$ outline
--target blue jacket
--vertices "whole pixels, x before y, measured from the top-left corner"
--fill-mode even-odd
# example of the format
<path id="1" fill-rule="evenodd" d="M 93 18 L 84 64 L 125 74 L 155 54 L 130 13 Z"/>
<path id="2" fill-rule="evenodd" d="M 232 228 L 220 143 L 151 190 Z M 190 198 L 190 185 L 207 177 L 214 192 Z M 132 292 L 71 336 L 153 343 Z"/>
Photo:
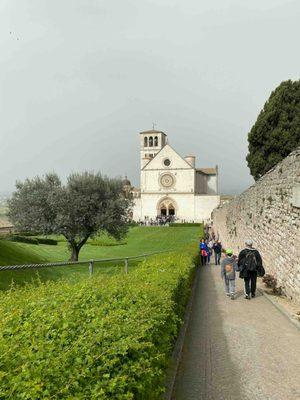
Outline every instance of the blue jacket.
<path id="1" fill-rule="evenodd" d="M 200 243 L 199 246 L 200 250 L 205 250 L 208 254 L 209 250 L 209 249 L 206 243 Z"/>

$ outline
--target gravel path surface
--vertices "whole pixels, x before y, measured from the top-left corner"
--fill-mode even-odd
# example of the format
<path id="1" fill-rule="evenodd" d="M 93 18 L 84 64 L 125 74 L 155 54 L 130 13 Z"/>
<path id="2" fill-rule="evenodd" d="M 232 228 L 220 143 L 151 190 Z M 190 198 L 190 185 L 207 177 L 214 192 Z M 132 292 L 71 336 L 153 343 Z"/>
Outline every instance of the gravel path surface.
<path id="1" fill-rule="evenodd" d="M 201 268 L 193 306 L 173 395 L 173 399 L 180 400 L 278 400 L 300 400 L 300 331 L 266 299 L 258 293 L 256 298 L 249 300 L 244 300 L 243 289 L 243 281 L 237 277 L 237 298 L 233 301 L 225 296 L 219 266 L 212 265 Z"/>

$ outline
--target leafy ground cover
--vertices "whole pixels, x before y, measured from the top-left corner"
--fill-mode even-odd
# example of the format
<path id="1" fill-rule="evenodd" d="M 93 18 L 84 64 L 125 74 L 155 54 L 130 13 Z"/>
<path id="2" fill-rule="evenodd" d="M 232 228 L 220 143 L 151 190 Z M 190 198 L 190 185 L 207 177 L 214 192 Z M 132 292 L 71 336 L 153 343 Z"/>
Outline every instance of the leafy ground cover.
<path id="1" fill-rule="evenodd" d="M 95 239 L 89 240 L 80 253 L 80 260 L 125 257 L 165 250 L 170 249 L 179 249 L 189 244 L 197 242 L 202 232 L 202 228 L 198 226 L 175 228 L 169 227 L 135 227 L 131 228 L 126 238 L 119 243 L 105 235 L 103 235 Z M 17 243 L 4 240 L 0 240 L 0 265 L 8 265 L 49 262 L 62 261 L 67 261 L 69 256 L 67 244 L 63 237 L 48 236 L 59 241 L 57 246 L 43 245 L 42 244 L 36 245 L 24 243 Z M 36 270 L 0 271 L 0 289 L 8 289 L 13 281 L 18 285 L 26 282 L 30 282 L 38 277 L 40 281 L 55 280 L 65 278 L 74 282 L 79 279 L 88 277 L 88 269 L 87 265 L 79 265 L 77 266 L 47 268 Z M 114 274 L 123 271 L 123 263 L 110 262 L 103 265 L 95 264 L 95 273 L 106 274 Z M 135 266 L 137 262 L 131 262 L 131 269 Z"/>
<path id="2" fill-rule="evenodd" d="M 183 316 L 184 308 L 190 293 L 190 285 L 194 270 L 192 256 L 195 246 L 189 246 L 190 251 L 184 250 L 172 255 L 156 257 L 140 264 L 138 268 L 121 279 L 117 276 L 95 276 L 74 284 L 64 281 L 41 284 L 37 287 L 30 285 L 26 287 L 14 289 L 0 294 L 0 382 L 0 399 L 7 399 L 125 399 L 149 399 L 154 400 L 160 398 L 164 387 L 165 370 Z"/>

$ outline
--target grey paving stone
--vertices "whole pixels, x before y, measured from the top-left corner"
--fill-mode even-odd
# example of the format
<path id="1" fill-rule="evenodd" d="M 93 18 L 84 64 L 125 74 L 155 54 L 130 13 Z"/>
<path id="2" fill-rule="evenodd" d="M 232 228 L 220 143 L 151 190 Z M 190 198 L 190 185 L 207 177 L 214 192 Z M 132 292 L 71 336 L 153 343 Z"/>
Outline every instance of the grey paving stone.
<path id="1" fill-rule="evenodd" d="M 225 296 L 219 266 L 213 266 L 202 267 L 197 287 L 189 325 L 187 331 L 181 360 L 176 380 L 173 396 L 175 400 L 300 400 L 300 334 L 296 327 L 271 304 L 267 299 L 258 294 L 256 298 L 249 301 L 244 299 L 243 292 L 243 281 L 237 278 L 237 299 L 233 301 Z"/>

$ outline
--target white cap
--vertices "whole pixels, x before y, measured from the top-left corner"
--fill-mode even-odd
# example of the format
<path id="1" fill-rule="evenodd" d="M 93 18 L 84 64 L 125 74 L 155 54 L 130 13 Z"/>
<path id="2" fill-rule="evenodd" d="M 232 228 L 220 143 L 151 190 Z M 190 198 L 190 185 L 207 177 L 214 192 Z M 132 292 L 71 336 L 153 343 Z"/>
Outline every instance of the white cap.
<path id="1" fill-rule="evenodd" d="M 248 246 L 252 246 L 253 244 L 252 240 L 248 239 L 245 241 L 245 244 Z"/>

